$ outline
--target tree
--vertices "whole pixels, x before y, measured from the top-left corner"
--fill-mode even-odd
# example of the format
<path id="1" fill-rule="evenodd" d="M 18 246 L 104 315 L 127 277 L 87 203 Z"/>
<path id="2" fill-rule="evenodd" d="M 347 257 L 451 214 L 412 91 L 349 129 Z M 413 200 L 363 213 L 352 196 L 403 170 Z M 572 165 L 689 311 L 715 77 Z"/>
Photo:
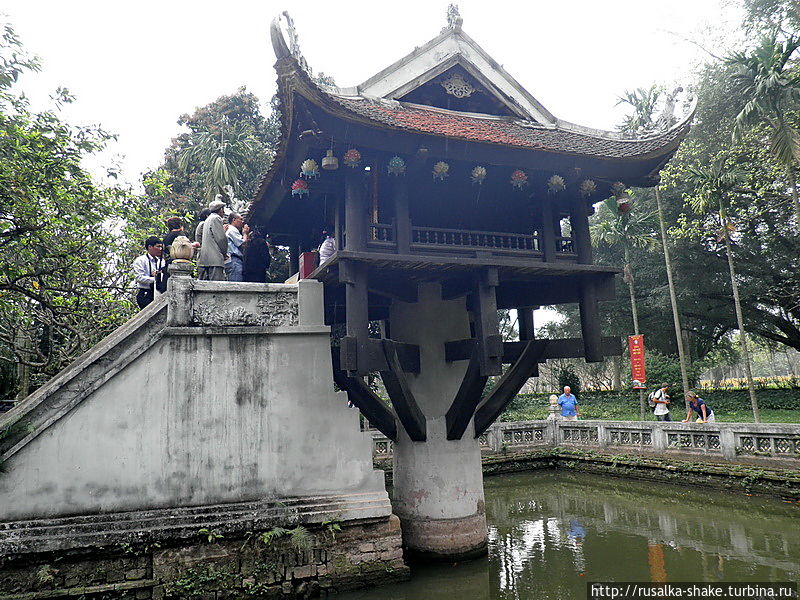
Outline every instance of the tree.
<path id="1" fill-rule="evenodd" d="M 653 215 L 633 210 L 626 212 L 620 212 L 615 198 L 610 198 L 604 202 L 603 209 L 609 213 L 609 217 L 592 226 L 590 230 L 594 245 L 605 244 L 609 246 L 622 246 L 624 262 L 623 269 L 623 278 L 628 287 L 634 331 L 635 335 L 640 335 L 640 330 L 635 288 L 634 270 L 631 262 L 631 249 L 650 249 L 655 243 L 655 238 L 649 233 L 652 229 L 649 222 Z M 646 405 L 644 391 L 640 390 L 639 396 L 640 402 L 640 416 L 643 421 L 646 417 Z"/>
<path id="2" fill-rule="evenodd" d="M 779 40 L 777 32 L 762 38 L 759 44 L 748 52 L 734 52 L 724 62 L 735 69 L 731 76 L 737 90 L 746 102 L 736 117 L 733 132 L 734 141 L 740 140 L 747 129 L 756 123 L 763 122 L 768 124 L 770 131 L 769 144 L 772 155 L 785 167 L 794 203 L 796 224 L 800 229 L 800 192 L 797 188 L 796 170 L 800 159 L 800 136 L 791 111 L 800 107 L 800 72 L 790 64 L 791 57 L 800 46 L 800 38 L 791 35 L 784 40 Z"/>
<path id="3" fill-rule="evenodd" d="M 101 149 L 112 136 L 101 129 L 69 126 L 60 119 L 58 108 L 73 100 L 68 91 L 59 89 L 54 109 L 33 113 L 24 95 L 15 88 L 22 73 L 38 71 L 38 61 L 28 56 L 10 25 L 5 25 L 0 44 L 0 214 L 0 361 L 16 366 L 14 390 L 17 397 L 25 396 L 31 387 L 38 385 L 109 332 L 132 311 L 127 298 L 126 273 L 106 258 L 117 256 L 117 241 L 111 223 L 120 217 L 122 190 L 97 187 L 81 166 L 82 158 Z"/>
<path id="4" fill-rule="evenodd" d="M 655 195 L 665 264 L 675 331 L 676 341 L 681 368 L 682 383 L 684 390 L 688 390 L 689 386 L 686 360 L 674 281 L 673 276 L 673 269 L 668 241 L 667 231 L 659 186 L 655 187 Z M 657 121 L 654 117 L 654 110 L 655 102 L 648 95 L 644 95 L 640 92 L 628 92 L 621 101 L 631 105 L 637 117 L 630 122 L 644 123 L 643 130 L 651 132 L 657 130 Z M 668 125 L 673 115 L 667 114 L 663 124 Z"/>
<path id="5" fill-rule="evenodd" d="M 706 168 L 694 167 L 689 170 L 690 182 L 694 185 L 696 194 L 687 201 L 697 212 L 702 213 L 717 210 L 721 228 L 720 238 L 724 241 L 729 268 L 731 285 L 737 321 L 742 356 L 744 360 L 745 370 L 753 415 L 756 423 L 760 422 L 760 413 L 751 370 L 751 357 L 748 349 L 747 338 L 739 293 L 731 241 L 731 232 L 736 230 L 728 214 L 729 207 L 726 197 L 740 184 L 740 175 L 738 171 L 726 164 L 723 155 Z"/>

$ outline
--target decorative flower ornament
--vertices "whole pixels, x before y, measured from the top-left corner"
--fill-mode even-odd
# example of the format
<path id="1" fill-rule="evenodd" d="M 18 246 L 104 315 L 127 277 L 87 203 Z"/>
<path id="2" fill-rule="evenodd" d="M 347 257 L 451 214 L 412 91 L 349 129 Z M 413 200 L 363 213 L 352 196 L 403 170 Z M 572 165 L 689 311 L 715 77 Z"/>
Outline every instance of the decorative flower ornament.
<path id="1" fill-rule="evenodd" d="M 524 187 L 528 185 L 528 177 L 526 173 L 522 170 L 518 169 L 512 173 L 510 182 L 512 186 L 519 190 L 523 189 Z"/>
<path id="2" fill-rule="evenodd" d="M 564 179 L 558 175 L 554 175 L 549 178 L 547 183 L 548 187 L 548 191 L 552 194 L 558 193 L 564 190 L 566 186 Z"/>
<path id="3" fill-rule="evenodd" d="M 404 160 L 399 156 L 395 156 L 390 159 L 387 165 L 387 169 L 389 174 L 397 176 L 405 174 L 406 168 L 406 164 Z"/>
<path id="4" fill-rule="evenodd" d="M 439 161 L 434 165 L 433 170 L 433 176 L 434 180 L 438 180 L 443 181 L 449 174 L 449 164 L 443 161 Z"/>
<path id="5" fill-rule="evenodd" d="M 361 161 L 361 154 L 356 148 L 350 148 L 344 155 L 343 159 L 346 166 L 353 168 L 357 167 Z"/>
<path id="6" fill-rule="evenodd" d="M 487 172 L 486 168 L 482 166 L 477 166 L 472 169 L 471 173 L 471 177 L 472 183 L 480 185 L 486 179 Z"/>
<path id="7" fill-rule="evenodd" d="M 593 180 L 587 179 L 580 184 L 580 193 L 582 197 L 586 198 L 596 193 L 597 189 L 596 183 Z"/>
<path id="8" fill-rule="evenodd" d="M 302 179 L 298 179 L 291 185 L 291 192 L 292 196 L 299 196 L 301 197 L 309 194 L 309 187 L 308 182 Z"/>
<path id="9" fill-rule="evenodd" d="M 301 166 L 301 177 L 306 177 L 304 178 L 310 179 L 319 177 L 319 167 L 317 162 L 313 159 L 308 158 L 304 161 Z"/>

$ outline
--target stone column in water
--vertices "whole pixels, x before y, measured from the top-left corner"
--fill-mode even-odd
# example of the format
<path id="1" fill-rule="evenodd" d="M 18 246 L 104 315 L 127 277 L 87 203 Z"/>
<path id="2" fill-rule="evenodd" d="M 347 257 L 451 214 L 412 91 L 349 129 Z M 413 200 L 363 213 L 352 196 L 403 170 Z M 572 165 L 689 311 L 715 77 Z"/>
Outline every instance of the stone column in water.
<path id="1" fill-rule="evenodd" d="M 420 375 L 408 375 L 408 385 L 426 419 L 428 440 L 421 442 L 411 441 L 403 428 L 399 427 L 399 438 L 394 447 L 394 510 L 401 519 L 404 545 L 415 554 L 451 559 L 480 555 L 486 553 L 487 533 L 479 440 L 474 438 L 473 427 L 469 426 L 461 440 L 450 441 L 446 439 L 445 415 L 453 400 L 466 372 L 468 361 L 445 362 L 444 342 L 470 338 L 470 324 L 464 298 L 443 302 L 439 283 L 420 284 L 418 303 L 393 302 L 390 314 L 391 335 L 394 340 L 418 345 L 420 349 Z"/>

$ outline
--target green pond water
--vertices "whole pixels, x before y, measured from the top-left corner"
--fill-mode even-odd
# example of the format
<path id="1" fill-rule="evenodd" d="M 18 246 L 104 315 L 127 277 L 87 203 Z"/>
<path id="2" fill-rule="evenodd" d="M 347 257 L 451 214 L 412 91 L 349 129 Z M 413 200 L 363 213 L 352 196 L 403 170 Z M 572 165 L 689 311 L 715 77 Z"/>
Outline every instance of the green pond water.
<path id="1" fill-rule="evenodd" d="M 486 510 L 489 527 L 489 554 L 483 559 L 455 564 L 415 565 L 409 582 L 336 596 L 340 600 L 536 599 L 586 599 L 586 581 L 658 582 L 703 581 L 798 581 L 800 577 L 800 504 L 727 492 L 574 473 L 549 472 L 490 477 L 485 479 Z"/>

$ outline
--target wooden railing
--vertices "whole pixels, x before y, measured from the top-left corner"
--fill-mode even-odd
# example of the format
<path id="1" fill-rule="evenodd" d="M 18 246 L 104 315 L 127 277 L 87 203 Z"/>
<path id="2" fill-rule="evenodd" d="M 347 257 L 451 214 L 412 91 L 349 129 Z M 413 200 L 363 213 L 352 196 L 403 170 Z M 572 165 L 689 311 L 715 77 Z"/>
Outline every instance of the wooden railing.
<path id="1" fill-rule="evenodd" d="M 556 252 L 568 254 L 575 254 L 574 243 L 573 238 L 567 237 L 558 236 L 555 238 L 556 248 Z"/>
<path id="2" fill-rule="evenodd" d="M 529 235 L 484 231 L 462 230 L 422 227 L 412 227 L 412 244 L 453 247 L 454 248 L 483 248 L 494 250 L 525 252 L 540 252 L 540 243 L 538 235 Z"/>
<path id="3" fill-rule="evenodd" d="M 394 227 L 392 224 L 370 223 L 369 228 L 370 226 L 369 239 L 368 237 L 369 242 L 385 242 L 394 243 Z"/>

